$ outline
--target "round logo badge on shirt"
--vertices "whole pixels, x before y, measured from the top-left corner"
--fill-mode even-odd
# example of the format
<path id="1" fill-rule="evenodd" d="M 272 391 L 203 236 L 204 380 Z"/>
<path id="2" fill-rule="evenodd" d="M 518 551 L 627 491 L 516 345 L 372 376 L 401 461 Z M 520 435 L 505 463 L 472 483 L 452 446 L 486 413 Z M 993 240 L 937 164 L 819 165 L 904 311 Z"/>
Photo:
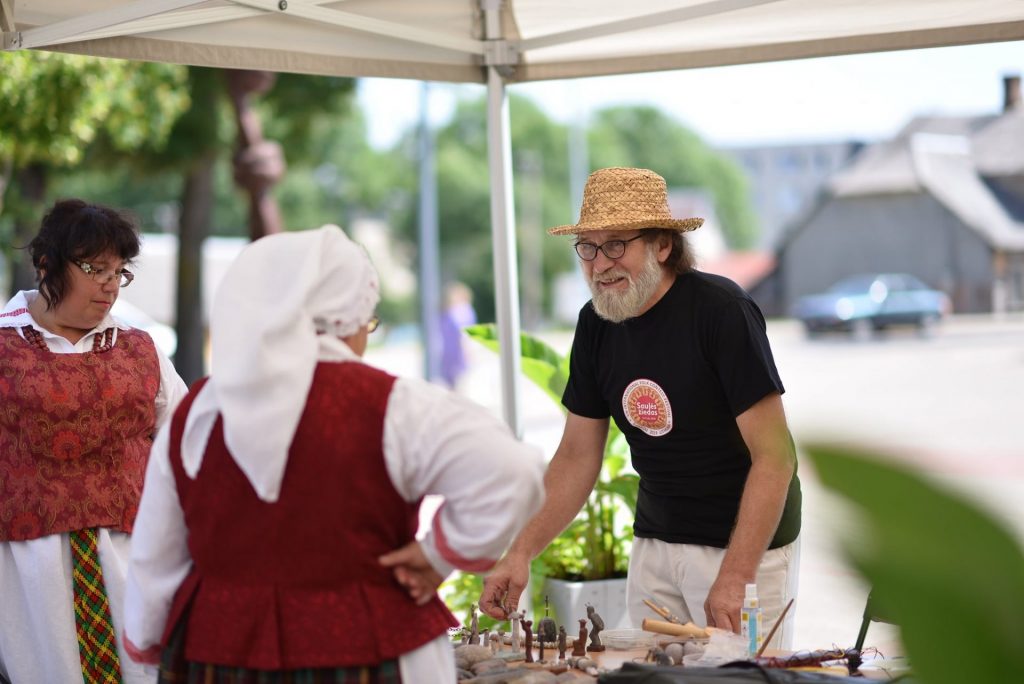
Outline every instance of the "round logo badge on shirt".
<path id="1" fill-rule="evenodd" d="M 672 430 L 672 411 L 667 395 L 659 385 L 649 379 L 638 379 L 629 384 L 623 393 L 622 402 L 623 411 L 629 423 L 651 436 L 661 436 Z"/>

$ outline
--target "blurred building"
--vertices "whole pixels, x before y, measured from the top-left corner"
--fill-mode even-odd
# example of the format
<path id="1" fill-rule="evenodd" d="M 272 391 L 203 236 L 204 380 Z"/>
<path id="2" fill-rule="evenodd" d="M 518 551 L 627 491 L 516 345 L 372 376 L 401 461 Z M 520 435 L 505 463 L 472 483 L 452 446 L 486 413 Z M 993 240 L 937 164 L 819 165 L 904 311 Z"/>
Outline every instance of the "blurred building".
<path id="1" fill-rule="evenodd" d="M 775 248 L 786 226 L 811 206 L 829 178 L 846 164 L 862 147 L 864 143 L 853 141 L 732 147 L 719 150 L 732 157 L 742 168 L 748 180 L 751 200 L 759 231 L 757 248 L 770 250 Z"/>
<path id="2" fill-rule="evenodd" d="M 178 239 L 176 235 L 144 233 L 141 237 L 142 250 L 132 267 L 136 277 L 131 286 L 122 290 L 119 297 L 162 324 L 174 326 L 176 297 L 178 258 Z M 214 293 L 228 267 L 245 245 L 249 242 L 248 238 L 208 237 L 203 241 L 202 256 L 202 296 L 204 319 L 208 321 Z"/>
<path id="3" fill-rule="evenodd" d="M 777 269 L 751 291 L 767 314 L 784 314 L 797 297 L 821 291 L 843 277 L 863 272 L 907 272 L 948 294 L 957 313 L 1024 310 L 1024 109 L 1021 105 L 1020 78 L 1012 75 L 1004 80 L 1004 107 L 1001 113 L 979 116 L 925 116 L 914 118 L 892 139 L 865 147 L 849 164 L 833 175 L 812 207 L 784 233 L 777 249 Z"/>
<path id="4" fill-rule="evenodd" d="M 132 268 L 137 276 L 131 286 L 121 291 L 120 298 L 160 323 L 174 326 L 178 260 L 178 239 L 176 235 L 163 233 L 145 233 L 141 235 L 142 249 Z M 408 258 L 396 253 L 385 223 L 372 218 L 359 218 L 346 230 L 352 238 L 365 247 L 381 276 L 384 295 L 396 297 L 410 297 L 415 288 L 415 277 L 406 263 Z M 248 237 L 207 237 L 202 244 L 202 301 L 204 320 L 208 322 L 214 294 L 228 268 L 240 252 L 250 242 Z"/>
<path id="5" fill-rule="evenodd" d="M 668 199 L 672 215 L 678 217 L 700 216 L 706 221 L 698 230 L 686 234 L 686 238 L 694 254 L 696 268 L 701 271 L 727 277 L 747 290 L 762 280 L 774 269 L 775 256 L 769 249 L 733 250 L 729 248 L 716 213 L 712 199 L 706 192 L 694 189 L 669 190 Z"/>

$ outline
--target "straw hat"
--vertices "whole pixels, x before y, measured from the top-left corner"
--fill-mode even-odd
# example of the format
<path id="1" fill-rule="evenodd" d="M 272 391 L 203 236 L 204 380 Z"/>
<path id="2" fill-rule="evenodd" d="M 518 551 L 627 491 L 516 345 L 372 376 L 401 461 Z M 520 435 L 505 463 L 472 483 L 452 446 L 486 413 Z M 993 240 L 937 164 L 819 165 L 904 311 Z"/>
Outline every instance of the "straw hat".
<path id="1" fill-rule="evenodd" d="M 704 218 L 674 219 L 668 207 L 666 183 L 663 177 L 647 169 L 612 167 L 592 172 L 585 187 L 578 224 L 558 226 L 547 230 L 550 235 L 576 234 L 595 230 L 664 228 L 682 232 L 694 230 L 703 224 Z"/>

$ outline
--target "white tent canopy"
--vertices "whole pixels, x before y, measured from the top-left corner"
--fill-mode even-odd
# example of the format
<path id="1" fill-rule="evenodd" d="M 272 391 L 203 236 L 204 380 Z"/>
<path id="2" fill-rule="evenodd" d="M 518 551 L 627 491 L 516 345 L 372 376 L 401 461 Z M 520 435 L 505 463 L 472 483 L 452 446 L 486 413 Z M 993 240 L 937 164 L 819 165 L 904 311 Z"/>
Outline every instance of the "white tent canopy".
<path id="1" fill-rule="evenodd" d="M 0 0 L 0 25 L 5 49 L 48 49 L 100 56 L 232 68 L 242 68 L 359 77 L 365 76 L 487 83 L 497 317 L 502 349 L 502 395 L 505 418 L 518 434 L 519 321 L 506 83 L 712 66 L 855 53 L 1024 39 L 1024 0 L 646 0 L 642 3 L 607 0 Z"/>
<path id="2" fill-rule="evenodd" d="M 510 81 L 527 81 L 711 66 L 852 53 L 1022 39 L 1024 35 L 1024 4 L 1018 0 L 679 0 L 568 0 L 325 0 L 2 0 L 5 16 L 16 28 L 5 24 L 4 47 L 60 49 L 84 54 L 223 67 L 250 68 L 347 76 L 367 76 L 486 83 L 485 63 L 508 65 Z M 482 4 L 500 6 L 500 23 L 493 35 L 485 35 Z"/>

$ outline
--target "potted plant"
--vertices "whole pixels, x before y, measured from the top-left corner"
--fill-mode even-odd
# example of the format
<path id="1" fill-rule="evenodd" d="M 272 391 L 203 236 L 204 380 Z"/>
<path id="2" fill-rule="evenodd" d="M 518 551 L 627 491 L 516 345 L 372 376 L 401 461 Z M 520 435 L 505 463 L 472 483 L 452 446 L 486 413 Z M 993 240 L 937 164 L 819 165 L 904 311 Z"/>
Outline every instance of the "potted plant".
<path id="1" fill-rule="evenodd" d="M 633 539 L 632 522 L 635 515 L 639 477 L 634 473 L 624 471 L 629 458 L 629 448 L 620 430 L 611 421 L 602 470 L 594 489 L 577 517 L 531 564 L 532 601 L 539 610 L 547 596 L 558 624 L 569 625 L 586 614 L 585 606 L 589 602 L 599 610 L 608 628 L 625 626 L 625 579 L 628 566 L 628 553 Z M 523 333 L 521 337 L 521 361 L 523 374 L 539 387 L 563 410 L 561 399 L 569 375 L 569 359 L 536 337 Z M 498 348 L 497 330 L 493 324 L 480 324 L 465 329 L 470 338 L 497 352 Z"/>

